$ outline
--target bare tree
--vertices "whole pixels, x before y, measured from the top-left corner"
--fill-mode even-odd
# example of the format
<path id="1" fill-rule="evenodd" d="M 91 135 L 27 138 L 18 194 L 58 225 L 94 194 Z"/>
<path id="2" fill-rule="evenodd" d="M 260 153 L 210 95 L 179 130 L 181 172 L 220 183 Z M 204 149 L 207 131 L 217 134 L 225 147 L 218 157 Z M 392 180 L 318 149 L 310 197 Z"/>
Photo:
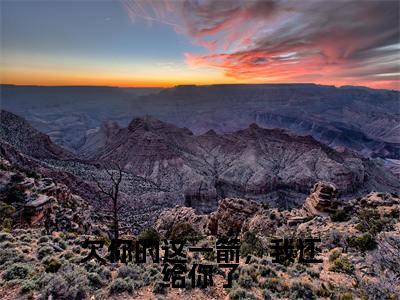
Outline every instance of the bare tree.
<path id="1" fill-rule="evenodd" d="M 123 176 L 123 168 L 117 163 L 113 162 L 108 166 L 104 166 L 105 171 L 109 177 L 111 185 L 107 185 L 101 184 L 99 180 L 92 176 L 92 179 L 96 184 L 101 193 L 111 202 L 111 210 L 108 210 L 108 212 L 111 212 L 112 216 L 111 216 L 113 224 L 114 239 L 118 239 L 119 235 L 119 212 L 123 206 L 119 202 L 119 198 L 120 186 Z"/>

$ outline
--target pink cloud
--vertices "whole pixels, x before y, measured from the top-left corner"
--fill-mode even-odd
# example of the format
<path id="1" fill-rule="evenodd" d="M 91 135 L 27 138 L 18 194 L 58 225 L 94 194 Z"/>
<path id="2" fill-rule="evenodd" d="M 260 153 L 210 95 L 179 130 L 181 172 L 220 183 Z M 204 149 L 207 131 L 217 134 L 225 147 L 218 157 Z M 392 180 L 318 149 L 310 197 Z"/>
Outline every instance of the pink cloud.
<path id="1" fill-rule="evenodd" d="M 398 62 L 400 58 L 399 45 L 399 1 L 292 1 L 288 0 L 274 1 L 257 0 L 229 1 L 156 1 L 128 0 L 124 2 L 130 17 L 166 23 L 174 27 L 177 32 L 187 35 L 195 43 L 207 49 L 208 54 L 185 53 L 186 60 L 190 65 L 215 67 L 221 69 L 226 76 L 250 82 L 278 82 L 311 81 L 320 83 L 365 85 L 379 87 L 398 88 L 400 70 Z"/>

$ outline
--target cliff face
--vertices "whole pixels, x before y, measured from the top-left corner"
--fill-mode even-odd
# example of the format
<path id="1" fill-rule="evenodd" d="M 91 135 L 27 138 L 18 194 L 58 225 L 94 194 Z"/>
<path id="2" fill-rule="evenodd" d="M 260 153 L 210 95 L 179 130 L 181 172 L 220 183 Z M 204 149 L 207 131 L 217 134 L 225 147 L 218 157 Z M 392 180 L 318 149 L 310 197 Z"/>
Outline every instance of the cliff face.
<path id="1" fill-rule="evenodd" d="M 59 158 L 60 159 L 70 159 L 74 157 L 71 153 L 53 143 L 48 136 L 36 130 L 26 121 L 22 118 L 4 110 L 0 110 L 0 139 L 9 143 L 22 153 L 36 158 L 43 159 Z"/>
<path id="2" fill-rule="evenodd" d="M 331 181 L 343 195 L 353 194 L 365 189 L 392 190 L 399 186 L 397 180 L 379 166 L 347 150 L 337 151 L 325 146 L 309 136 L 297 136 L 280 129 L 263 129 L 252 123 L 249 128 L 232 133 L 220 134 L 210 131 L 202 135 L 193 135 L 191 131 L 148 117 L 141 119 L 134 119 L 127 128 L 119 129 L 114 136 L 108 136 L 104 147 L 89 154 L 90 159 L 94 161 L 114 161 L 120 163 L 128 172 L 153 181 L 163 188 L 184 193 L 186 205 L 195 207 L 204 212 L 209 212 L 216 208 L 217 200 L 226 197 L 241 197 L 270 202 L 280 206 L 285 199 L 287 207 L 302 203 L 304 197 L 316 181 Z"/>

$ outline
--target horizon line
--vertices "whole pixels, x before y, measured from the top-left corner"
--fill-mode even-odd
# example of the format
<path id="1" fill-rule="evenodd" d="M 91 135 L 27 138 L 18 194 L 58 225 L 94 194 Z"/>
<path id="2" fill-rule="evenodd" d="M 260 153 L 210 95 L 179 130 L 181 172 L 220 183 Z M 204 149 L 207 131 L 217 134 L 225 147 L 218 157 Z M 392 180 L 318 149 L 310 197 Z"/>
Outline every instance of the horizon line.
<path id="1" fill-rule="evenodd" d="M 398 89 L 393 89 L 377 88 L 359 85 L 336 85 L 322 84 L 310 82 L 299 82 L 295 83 L 290 83 L 227 83 L 205 84 L 180 84 L 169 86 L 130 86 L 96 85 L 58 85 L 44 84 L 40 85 L 34 84 L 24 84 L 4 83 L 0 83 L 0 86 L 5 86 L 28 87 L 39 87 L 54 88 L 71 87 L 69 88 L 77 87 L 105 88 L 134 89 L 147 89 L 145 88 L 170 89 L 180 87 L 193 87 L 222 86 L 236 86 L 255 85 L 253 86 L 268 85 L 272 86 L 275 85 L 310 85 L 328 87 L 343 88 L 347 87 L 360 88 L 364 88 L 374 90 L 380 90 L 393 91 L 400 92 L 400 88 Z"/>

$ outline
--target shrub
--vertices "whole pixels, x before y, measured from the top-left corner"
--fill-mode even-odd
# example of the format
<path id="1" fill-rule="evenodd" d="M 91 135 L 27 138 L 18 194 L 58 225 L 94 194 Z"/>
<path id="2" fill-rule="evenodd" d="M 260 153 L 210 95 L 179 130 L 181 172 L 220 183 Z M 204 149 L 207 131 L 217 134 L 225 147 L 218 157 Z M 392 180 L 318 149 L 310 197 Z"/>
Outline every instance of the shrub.
<path id="1" fill-rule="evenodd" d="M 290 299 L 315 299 L 315 296 L 311 287 L 309 284 L 298 282 L 292 283 L 290 295 Z"/>
<path id="2" fill-rule="evenodd" d="M 81 247 L 79 246 L 76 246 L 72 247 L 72 252 L 76 254 L 80 254 L 81 251 Z"/>
<path id="3" fill-rule="evenodd" d="M 8 281 L 16 279 L 24 279 L 32 272 L 32 268 L 29 265 L 21 263 L 17 263 L 8 268 L 3 275 L 3 280 L 4 278 L 7 282 Z"/>
<path id="4" fill-rule="evenodd" d="M 115 294 L 119 294 L 125 292 L 132 293 L 133 291 L 133 285 L 122 279 L 120 278 L 116 278 L 112 283 L 109 291 L 111 295 Z"/>
<path id="5" fill-rule="evenodd" d="M 105 283 L 99 274 L 95 273 L 88 273 L 88 277 L 89 283 L 90 286 L 97 289 L 102 287 L 105 286 Z"/>
<path id="6" fill-rule="evenodd" d="M 329 256 L 329 261 L 332 262 L 341 256 L 341 252 L 337 250 L 334 250 L 334 252 L 333 250 Z"/>
<path id="7" fill-rule="evenodd" d="M 20 241 L 30 243 L 32 242 L 32 239 L 30 235 L 28 234 L 24 234 L 19 237 Z"/>
<path id="8" fill-rule="evenodd" d="M 122 279 L 129 278 L 135 280 L 139 279 L 141 274 L 141 271 L 137 266 L 133 265 L 124 265 L 119 268 L 117 277 L 120 278 L 124 278 Z"/>
<path id="9" fill-rule="evenodd" d="M 16 249 L 12 248 L 10 249 L 0 249 L 0 266 L 2 266 L 4 267 L 13 263 L 21 262 L 25 261 L 25 257 L 16 251 Z"/>
<path id="10" fill-rule="evenodd" d="M 48 243 L 49 241 L 49 236 L 41 236 L 38 240 L 38 244 Z"/>
<path id="11" fill-rule="evenodd" d="M 200 238 L 198 234 L 189 223 L 185 222 L 181 223 L 178 223 L 173 226 L 170 233 L 167 237 L 168 239 L 173 240 L 186 240 L 190 242 L 191 243 L 196 243 Z"/>
<path id="12" fill-rule="evenodd" d="M 15 244 L 11 242 L 7 241 L 6 242 L 0 243 L 0 249 L 15 248 Z"/>
<path id="13" fill-rule="evenodd" d="M 14 240 L 13 236 L 10 233 L 2 232 L 0 234 L 0 242 L 12 241 Z"/>
<path id="14" fill-rule="evenodd" d="M 160 271 L 156 268 L 152 267 L 153 268 L 148 269 L 148 272 L 151 277 L 152 277 L 158 274 L 159 272 Z"/>
<path id="15" fill-rule="evenodd" d="M 0 221 L 0 230 L 10 231 L 12 227 L 12 219 L 13 215 L 15 212 L 15 208 L 12 206 L 4 202 L 0 201 L 0 216 L 2 216 L 1 220 Z"/>
<path id="16" fill-rule="evenodd" d="M 63 258 L 67 260 L 68 260 L 74 257 L 74 253 L 72 251 L 66 250 L 68 251 L 64 251 L 61 256 Z"/>
<path id="17" fill-rule="evenodd" d="M 156 281 L 153 287 L 153 293 L 158 294 L 166 294 L 167 290 L 165 286 L 164 287 L 164 282 L 160 281 Z"/>
<path id="18" fill-rule="evenodd" d="M 333 261 L 333 265 L 329 268 L 329 271 L 343 273 L 349 274 L 353 274 L 354 272 L 354 267 L 348 259 L 347 257 L 338 257 Z"/>
<path id="19" fill-rule="evenodd" d="M 229 299 L 232 300 L 257 300 L 257 298 L 251 293 L 243 289 L 239 288 L 232 288 L 229 294 Z"/>
<path id="20" fill-rule="evenodd" d="M 42 259 L 47 256 L 54 254 L 54 250 L 53 247 L 50 246 L 45 244 L 44 246 L 38 249 L 37 254 L 37 258 L 41 260 Z"/>
<path id="21" fill-rule="evenodd" d="M 251 232 L 245 232 L 243 236 L 243 237 L 240 248 L 240 255 L 241 257 L 245 257 L 252 254 L 257 256 L 262 257 L 264 250 L 261 240 L 253 233 Z"/>
<path id="22" fill-rule="evenodd" d="M 254 281 L 252 277 L 247 274 L 243 274 L 245 275 L 239 277 L 239 279 L 238 284 L 242 287 L 246 289 L 249 289 L 254 286 Z"/>
<path id="23" fill-rule="evenodd" d="M 260 276 L 265 277 L 275 277 L 277 275 L 275 271 L 269 267 L 267 266 L 262 265 L 258 265 L 258 271 L 260 275 Z"/>
<path id="24" fill-rule="evenodd" d="M 61 267 L 58 273 L 45 273 L 40 280 L 40 299 L 44 300 L 49 298 L 58 299 L 84 299 L 86 295 L 86 291 L 88 287 L 88 283 L 87 276 L 85 270 L 78 266 L 70 264 Z"/>
<path id="25" fill-rule="evenodd" d="M 61 263 L 57 258 L 53 257 L 49 257 L 45 259 L 44 258 L 43 264 L 45 267 L 45 271 L 47 272 L 54 273 L 58 271 L 61 266 Z"/>
<path id="26" fill-rule="evenodd" d="M 23 294 L 25 294 L 31 291 L 36 289 L 37 287 L 37 282 L 33 280 L 24 280 L 24 282 L 22 283 L 20 292 Z"/>
<path id="27" fill-rule="evenodd" d="M 350 220 L 351 217 L 350 216 L 346 211 L 342 209 L 338 209 L 330 216 L 331 220 L 331 221 L 336 222 L 342 222 Z"/>
<path id="28" fill-rule="evenodd" d="M 356 227 L 359 231 L 366 232 L 368 232 L 374 235 L 380 232 L 385 229 L 386 226 L 387 228 L 390 222 L 390 219 L 386 218 L 382 218 L 378 212 L 374 210 L 366 209 L 360 211 L 358 215 L 359 221 L 359 222 Z"/>
<path id="29" fill-rule="evenodd" d="M 375 248 L 377 244 L 375 239 L 370 233 L 366 233 L 358 237 L 352 237 L 348 238 L 348 243 L 350 247 L 356 248 L 363 252 L 375 249 Z"/>
<path id="30" fill-rule="evenodd" d="M 159 243 L 160 239 L 160 236 L 158 232 L 153 228 L 148 228 L 141 232 L 141 233 L 138 238 L 142 240 L 147 240 L 151 243 Z"/>

